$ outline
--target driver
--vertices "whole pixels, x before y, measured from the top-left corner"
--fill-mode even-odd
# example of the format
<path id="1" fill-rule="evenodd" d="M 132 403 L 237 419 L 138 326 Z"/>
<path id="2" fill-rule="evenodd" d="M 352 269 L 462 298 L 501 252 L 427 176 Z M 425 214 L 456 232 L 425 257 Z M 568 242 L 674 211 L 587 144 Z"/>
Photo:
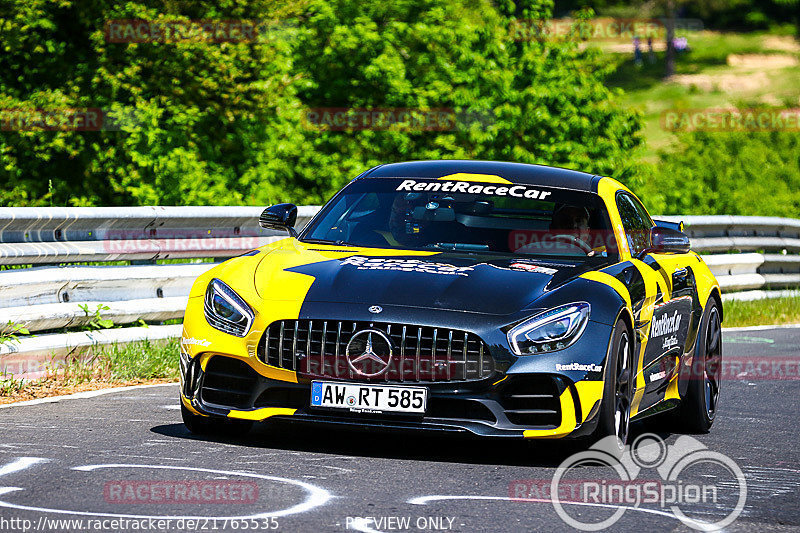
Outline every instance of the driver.
<path id="1" fill-rule="evenodd" d="M 455 214 L 453 210 L 454 199 L 449 196 L 440 197 L 416 192 L 402 194 L 398 194 L 395 198 L 392 205 L 389 222 L 389 232 L 381 232 L 389 243 L 394 241 L 407 246 L 423 247 L 440 242 L 454 242 L 458 240 L 463 227 L 455 221 Z M 421 208 L 423 213 L 417 213 Z"/>
<path id="2" fill-rule="evenodd" d="M 550 231 L 555 234 L 564 234 L 577 238 L 591 248 L 592 239 L 590 225 L 590 213 L 586 207 L 563 204 L 554 210 L 550 226 Z M 600 246 L 587 253 L 588 256 L 598 255 L 606 251 L 606 246 Z"/>
<path id="3" fill-rule="evenodd" d="M 559 232 L 564 234 L 571 235 L 589 244 L 591 236 L 589 226 L 589 222 L 590 216 L 588 210 L 583 207 L 563 204 L 554 210 L 550 226 L 550 230 L 555 233 Z"/>
<path id="4" fill-rule="evenodd" d="M 411 213 L 414 207 L 424 201 L 422 194 L 418 193 L 409 193 L 407 194 L 397 194 L 392 203 L 389 221 L 389 232 L 380 232 L 383 236 L 390 244 L 395 245 L 401 244 L 408 246 L 420 245 L 421 239 L 422 227 L 425 223 L 414 222 Z"/>

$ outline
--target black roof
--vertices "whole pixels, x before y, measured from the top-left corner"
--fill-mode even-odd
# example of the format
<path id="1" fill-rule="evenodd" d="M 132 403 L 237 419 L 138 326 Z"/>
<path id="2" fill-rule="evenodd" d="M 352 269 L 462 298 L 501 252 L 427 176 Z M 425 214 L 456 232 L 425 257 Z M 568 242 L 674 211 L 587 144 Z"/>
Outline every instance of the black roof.
<path id="1" fill-rule="evenodd" d="M 431 161 L 416 161 L 387 164 L 376 167 L 362 174 L 360 178 L 400 177 L 435 178 L 457 173 L 485 174 L 496 175 L 515 183 L 564 188 L 585 191 L 591 191 L 596 190 L 595 182 L 599 177 L 589 173 L 548 166 L 506 162 L 461 160 L 435 160 Z"/>

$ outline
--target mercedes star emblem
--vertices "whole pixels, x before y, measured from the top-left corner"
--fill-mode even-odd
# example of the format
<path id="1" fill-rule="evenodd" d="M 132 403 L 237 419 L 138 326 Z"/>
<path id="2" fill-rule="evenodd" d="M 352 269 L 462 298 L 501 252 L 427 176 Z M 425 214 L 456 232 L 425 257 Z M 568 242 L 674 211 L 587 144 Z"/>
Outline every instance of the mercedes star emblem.
<path id="1" fill-rule="evenodd" d="M 392 353 L 392 341 L 384 332 L 374 329 L 367 329 L 355 333 L 351 338 L 346 348 L 346 357 L 348 365 L 356 374 L 366 377 L 376 377 L 385 373 L 390 368 Z"/>

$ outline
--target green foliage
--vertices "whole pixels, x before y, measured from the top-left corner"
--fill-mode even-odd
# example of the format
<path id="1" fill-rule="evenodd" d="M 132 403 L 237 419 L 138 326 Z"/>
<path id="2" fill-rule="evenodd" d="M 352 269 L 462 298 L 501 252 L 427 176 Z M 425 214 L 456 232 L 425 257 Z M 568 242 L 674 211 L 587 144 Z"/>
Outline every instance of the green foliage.
<path id="1" fill-rule="evenodd" d="M 42 0 L 13 0 L 0 23 L 4 34 L 0 65 L 0 109 L 33 109 L 98 108 L 111 111 L 114 116 L 133 116 L 119 131 L 39 131 L 5 132 L 0 140 L 3 164 L 0 175 L 7 184 L 0 193 L 0 203 L 23 205 L 69 204 L 73 205 L 190 204 L 241 202 L 245 191 L 236 183 L 243 173 L 254 166 L 253 152 L 278 143 L 282 135 L 278 108 L 293 106 L 288 41 L 269 31 L 259 42 L 222 43 L 187 41 L 168 43 L 106 43 L 103 30 L 106 21 L 125 19 L 169 20 L 210 19 L 264 19 L 283 12 L 268 1 L 230 2 L 182 2 L 165 4 L 163 12 L 146 2 L 79 2 Z M 47 183 L 52 177 L 52 190 L 48 196 Z"/>
<path id="2" fill-rule="evenodd" d="M 169 378 L 178 379 L 179 365 L 179 349 L 177 341 L 173 339 L 169 341 L 143 341 L 121 345 L 113 345 L 103 350 L 103 358 L 109 361 L 113 380 L 147 379 L 158 378 Z"/>
<path id="3" fill-rule="evenodd" d="M 557 165 L 629 179 L 638 169 L 628 153 L 640 143 L 640 117 L 615 105 L 618 94 L 602 85 L 612 66 L 596 51 L 579 49 L 577 42 L 514 41 L 510 28 L 513 18 L 542 18 L 552 14 L 552 1 L 403 0 L 396 2 L 363 2 L 358 0 L 228 1 L 217 3 L 186 1 L 158 5 L 143 1 L 74 3 L 70 0 L 9 0 L 0 23 L 4 36 L 0 58 L 0 109 L 102 108 L 135 120 L 123 121 L 122 131 L 9 131 L 0 136 L 0 205 L 268 204 L 273 202 L 320 203 L 354 176 L 372 166 L 398 160 L 434 158 L 494 159 Z M 104 40 L 104 22 L 121 19 L 175 20 L 220 19 L 266 19 L 270 21 L 255 42 L 112 43 Z M 417 131 L 405 129 L 334 131 L 311 127 L 305 119 L 307 108 L 376 108 L 447 109 L 484 118 L 440 131 Z"/>
<path id="4" fill-rule="evenodd" d="M 133 380 L 144 380 L 158 378 L 178 379 L 179 363 L 178 365 L 179 351 L 177 340 L 172 339 L 161 341 L 144 340 L 125 344 L 114 344 L 106 346 L 97 346 L 83 352 L 74 354 L 65 360 L 54 357 L 47 365 L 47 375 L 45 379 L 61 385 L 74 385 L 91 381 L 112 382 L 123 382 Z M 16 383 L 9 382 L 8 386 L 13 387 Z M 2 395 L 2 385 L 0 381 L 0 395 Z"/>
<path id="5" fill-rule="evenodd" d="M 21 379 L 17 379 L 11 374 L 4 371 L 0 371 L 0 397 L 6 396 L 10 396 L 22 390 L 25 385 L 25 381 Z"/>
<path id="6" fill-rule="evenodd" d="M 29 335 L 30 331 L 21 324 L 11 321 L 0 327 L 0 345 L 5 344 L 10 344 L 18 342 L 19 335 Z M 0 370 L 0 396 L 7 396 L 18 392 L 24 385 L 24 381 L 19 379 L 14 378 L 12 374 L 7 372 L 5 367 Z"/>
<path id="7" fill-rule="evenodd" d="M 10 321 L 5 325 L 0 327 L 0 344 L 18 342 L 18 335 L 29 335 L 30 333 L 28 329 L 24 327 L 24 325 Z"/>
<path id="8" fill-rule="evenodd" d="M 769 132 L 695 132 L 682 134 L 678 145 L 660 155 L 660 163 L 649 180 L 643 180 L 638 191 L 646 201 L 650 212 L 664 214 L 687 214 L 766 215 L 800 218 L 800 136 L 791 131 L 773 131 Z"/>
<path id="9" fill-rule="evenodd" d="M 751 301 L 738 301 L 732 300 L 723 302 L 724 326 L 729 327 L 740 327 L 760 325 L 795 324 L 800 323 L 800 293 L 794 296 L 790 296 Z"/>
<path id="10" fill-rule="evenodd" d="M 92 311 L 89 310 L 88 304 L 79 304 L 79 308 L 84 311 L 86 318 L 89 318 L 88 323 L 81 328 L 89 331 L 93 330 L 106 329 L 114 327 L 114 322 L 110 319 L 104 319 L 102 316 L 102 312 L 110 309 L 110 307 L 102 304 L 98 304 L 96 309 Z"/>

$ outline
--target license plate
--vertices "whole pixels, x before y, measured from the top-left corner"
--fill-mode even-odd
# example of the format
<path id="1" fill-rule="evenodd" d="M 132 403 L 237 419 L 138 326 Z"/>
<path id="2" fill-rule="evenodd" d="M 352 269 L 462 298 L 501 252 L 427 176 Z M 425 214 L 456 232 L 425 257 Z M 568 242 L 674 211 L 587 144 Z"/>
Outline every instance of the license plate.
<path id="1" fill-rule="evenodd" d="M 387 412 L 421 414 L 425 413 L 428 389 L 420 387 L 370 385 L 336 382 L 313 381 L 311 389 L 311 407 L 343 409 L 358 413 L 382 413 Z"/>

